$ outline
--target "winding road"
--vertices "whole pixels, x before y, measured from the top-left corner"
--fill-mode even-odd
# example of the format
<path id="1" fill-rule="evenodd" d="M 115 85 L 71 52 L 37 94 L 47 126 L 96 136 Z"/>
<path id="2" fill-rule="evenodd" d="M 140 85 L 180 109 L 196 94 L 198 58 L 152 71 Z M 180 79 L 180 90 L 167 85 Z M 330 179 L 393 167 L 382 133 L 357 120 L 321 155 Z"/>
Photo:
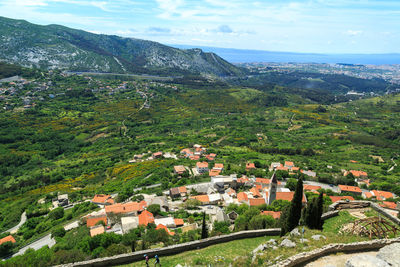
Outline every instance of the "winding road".
<path id="1" fill-rule="evenodd" d="M 9 232 L 12 234 L 17 232 L 20 227 L 25 223 L 27 219 L 26 213 L 25 211 L 21 214 L 21 218 L 19 223 L 15 226 L 7 230 L 2 232 L 2 233 Z"/>

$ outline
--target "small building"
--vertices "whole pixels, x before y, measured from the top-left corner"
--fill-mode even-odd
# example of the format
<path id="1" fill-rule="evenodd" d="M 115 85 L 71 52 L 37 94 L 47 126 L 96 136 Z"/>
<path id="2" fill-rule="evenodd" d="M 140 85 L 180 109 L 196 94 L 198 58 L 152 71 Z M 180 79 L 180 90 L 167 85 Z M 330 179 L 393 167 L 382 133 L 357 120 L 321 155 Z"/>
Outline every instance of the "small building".
<path id="1" fill-rule="evenodd" d="M 158 224 L 156 228 L 156 230 L 159 230 L 164 229 L 165 231 L 166 232 L 170 235 L 172 236 L 176 234 L 175 233 L 171 231 L 167 228 L 168 227 L 162 224 Z"/>
<path id="2" fill-rule="evenodd" d="M 294 167 L 294 163 L 290 161 L 285 161 L 284 166 L 285 167 L 289 169 L 290 170 Z"/>
<path id="3" fill-rule="evenodd" d="M 155 224 L 157 225 L 161 224 L 166 226 L 169 227 L 176 227 L 174 218 L 172 217 L 165 217 L 163 218 L 156 218 L 154 221 Z"/>
<path id="4" fill-rule="evenodd" d="M 205 173 L 209 171 L 208 164 L 207 162 L 197 162 L 196 165 L 197 171 L 202 174 L 203 173 Z"/>
<path id="5" fill-rule="evenodd" d="M 235 223 L 233 222 L 237 219 L 238 215 L 235 211 L 231 211 L 231 212 L 227 214 L 229 219 L 230 219 L 231 223 Z"/>
<path id="6" fill-rule="evenodd" d="M 217 193 L 213 194 L 209 194 L 208 196 L 209 200 L 209 204 L 217 205 L 222 199 L 221 200 L 221 195 Z"/>
<path id="7" fill-rule="evenodd" d="M 237 193 L 237 198 L 238 202 L 243 203 L 247 203 L 248 201 L 248 197 L 246 193 L 244 192 L 241 192 Z"/>
<path id="8" fill-rule="evenodd" d="M 90 236 L 93 237 L 97 235 L 102 234 L 105 232 L 105 229 L 103 225 L 99 225 L 92 227 L 90 230 Z"/>
<path id="9" fill-rule="evenodd" d="M 216 154 L 215 153 L 211 153 L 205 156 L 208 161 L 214 161 L 216 157 Z"/>
<path id="10" fill-rule="evenodd" d="M 222 175 L 212 176 L 211 179 L 211 186 L 221 192 L 225 191 L 227 188 L 231 188 L 235 187 L 235 184 L 237 179 L 235 174 L 231 174 L 233 175 L 225 176 L 227 175 Z"/>
<path id="11" fill-rule="evenodd" d="M 207 195 L 199 195 L 195 196 L 191 196 L 191 199 L 195 199 L 201 202 L 202 205 L 206 205 L 210 204 L 209 196 Z"/>
<path id="12" fill-rule="evenodd" d="M 262 211 L 261 213 L 262 215 L 271 216 L 275 219 L 279 219 L 281 216 L 281 211 Z"/>
<path id="13" fill-rule="evenodd" d="M 180 165 L 176 165 L 178 166 L 174 166 L 174 174 L 182 175 L 183 174 L 187 171 L 185 167 L 186 166 Z"/>
<path id="14" fill-rule="evenodd" d="M 256 187 L 254 187 L 250 189 L 250 193 L 252 193 L 253 198 L 260 198 L 261 196 L 260 192 L 259 191 Z"/>
<path id="15" fill-rule="evenodd" d="M 179 218 L 178 219 L 174 219 L 175 226 L 178 227 L 184 226 L 184 220 Z"/>
<path id="16" fill-rule="evenodd" d="M 152 155 L 154 159 L 157 158 L 161 158 L 163 154 L 163 152 L 159 151 L 152 154 Z"/>
<path id="17" fill-rule="evenodd" d="M 314 177 L 315 179 L 316 175 L 316 172 L 309 170 L 301 170 L 301 174 L 302 172 L 305 176 L 306 175 L 310 177 Z"/>
<path id="18" fill-rule="evenodd" d="M 107 225 L 107 216 L 105 215 L 99 215 L 101 216 L 96 216 L 88 217 L 86 220 L 87 227 L 90 227 L 88 228 L 95 226 L 97 223 L 102 222 L 105 224 L 103 225 Z"/>
<path id="19" fill-rule="evenodd" d="M 253 163 L 246 163 L 246 170 L 256 169 L 255 164 Z"/>
<path id="20" fill-rule="evenodd" d="M 303 190 L 305 191 L 309 191 L 316 192 L 317 190 L 321 189 L 321 186 L 317 186 L 305 184 L 303 186 Z"/>
<path id="21" fill-rule="evenodd" d="M 249 205 L 252 206 L 260 206 L 258 205 L 266 204 L 266 202 L 264 198 L 249 198 Z"/>
<path id="22" fill-rule="evenodd" d="M 349 172 L 345 172 L 344 176 L 346 176 L 350 174 L 350 173 L 356 178 L 367 178 L 368 176 L 367 172 L 354 170 L 350 170 Z"/>
<path id="23" fill-rule="evenodd" d="M 189 231 L 196 230 L 198 227 L 199 226 L 195 223 L 187 225 L 186 225 L 182 227 L 181 226 L 182 233 L 188 232 Z"/>
<path id="24" fill-rule="evenodd" d="M 111 205 L 115 203 L 111 196 L 111 195 L 100 194 L 96 194 L 92 200 L 92 203 L 99 205 Z"/>
<path id="25" fill-rule="evenodd" d="M 395 202 L 383 201 L 383 203 L 379 204 L 381 207 L 394 210 L 397 210 L 397 204 Z"/>
<path id="26" fill-rule="evenodd" d="M 169 210 L 169 204 L 167 199 L 166 196 L 157 196 L 150 199 L 149 205 L 151 205 L 156 204 L 160 206 L 160 210 L 164 212 L 168 212 Z"/>
<path id="27" fill-rule="evenodd" d="M 16 241 L 12 235 L 9 235 L 5 237 L 0 239 L 0 245 L 2 245 L 2 244 L 7 242 L 16 243 Z"/>
<path id="28" fill-rule="evenodd" d="M 150 223 L 154 223 L 154 217 L 152 213 L 146 210 L 144 210 L 138 217 L 139 221 L 139 225 L 142 225 L 146 226 Z"/>
<path id="29" fill-rule="evenodd" d="M 269 171 L 271 171 L 275 170 L 279 167 L 283 167 L 281 163 L 279 162 L 272 162 L 270 166 Z"/>
<path id="30" fill-rule="evenodd" d="M 179 187 L 171 188 L 169 192 L 170 196 L 170 197 L 174 199 L 175 198 L 183 197 L 187 196 L 187 188 L 184 186 Z"/>
<path id="31" fill-rule="evenodd" d="M 213 169 L 223 171 L 224 169 L 224 164 L 220 163 L 215 163 L 214 167 L 213 168 Z"/>
<path id="32" fill-rule="evenodd" d="M 221 171 L 222 170 L 212 169 L 209 171 L 209 176 L 212 177 L 214 177 L 220 175 Z"/>
<path id="33" fill-rule="evenodd" d="M 362 196 L 362 190 L 358 187 L 354 186 L 342 185 L 338 185 L 339 191 L 339 193 L 351 193 Z"/>
<path id="34" fill-rule="evenodd" d="M 371 190 L 372 194 L 376 197 L 376 199 L 381 201 L 384 200 L 391 198 L 394 198 L 394 194 L 390 192 L 377 190 Z"/>
<path id="35" fill-rule="evenodd" d="M 216 212 L 215 216 L 212 217 L 212 222 L 216 222 L 214 221 L 221 222 L 228 222 L 229 220 L 229 218 L 227 214 L 221 209 L 220 209 Z"/>
<path id="36" fill-rule="evenodd" d="M 126 217 L 122 217 L 121 219 L 121 222 L 122 230 L 124 234 L 129 232 L 130 230 L 138 227 L 139 225 L 139 218 L 136 216 L 130 216 Z"/>
<path id="37" fill-rule="evenodd" d="M 144 200 L 140 202 L 135 202 L 119 203 L 112 205 L 106 206 L 105 209 L 106 214 L 111 214 L 109 213 L 118 214 L 132 215 L 136 215 L 141 211 L 142 211 L 147 207 L 147 203 Z"/>

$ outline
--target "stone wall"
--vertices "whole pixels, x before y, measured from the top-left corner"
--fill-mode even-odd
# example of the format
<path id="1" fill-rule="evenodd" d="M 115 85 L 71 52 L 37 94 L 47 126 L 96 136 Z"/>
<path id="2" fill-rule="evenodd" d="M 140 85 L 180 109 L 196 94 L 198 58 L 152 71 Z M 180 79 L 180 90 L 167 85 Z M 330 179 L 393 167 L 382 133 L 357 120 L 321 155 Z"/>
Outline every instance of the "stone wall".
<path id="1" fill-rule="evenodd" d="M 280 234 L 280 228 L 276 228 L 272 229 L 263 229 L 259 230 L 243 231 L 221 236 L 211 237 L 206 239 L 189 242 L 170 246 L 162 248 L 152 249 L 118 255 L 111 257 L 101 258 L 82 262 L 78 262 L 69 264 L 59 265 L 64 267 L 81 266 L 110 266 L 129 263 L 137 261 L 144 260 L 144 254 L 146 254 L 150 257 L 154 257 L 156 255 L 163 256 L 172 255 L 191 250 L 194 250 L 212 245 L 231 241 L 241 239 L 248 238 L 252 238 L 262 236 L 276 236 Z"/>
<path id="2" fill-rule="evenodd" d="M 322 220 L 326 220 L 328 219 L 339 215 L 339 210 L 335 210 L 333 211 L 329 211 L 325 213 L 322 214 L 321 218 Z"/>
<path id="3" fill-rule="evenodd" d="M 400 225 L 400 219 L 399 219 L 391 214 L 385 209 L 381 207 L 377 204 L 375 203 L 371 203 L 371 208 L 375 210 L 379 213 L 386 217 L 396 224 L 399 225 Z"/>
<path id="4" fill-rule="evenodd" d="M 395 238 L 393 239 L 384 239 L 369 241 L 360 242 L 345 244 L 330 244 L 318 249 L 308 252 L 301 253 L 293 256 L 285 260 L 273 265 L 273 267 L 289 267 L 302 266 L 306 263 L 318 258 L 331 254 L 342 252 L 349 253 L 355 253 L 360 252 L 377 250 L 385 246 L 393 243 L 400 242 L 400 238 Z"/>

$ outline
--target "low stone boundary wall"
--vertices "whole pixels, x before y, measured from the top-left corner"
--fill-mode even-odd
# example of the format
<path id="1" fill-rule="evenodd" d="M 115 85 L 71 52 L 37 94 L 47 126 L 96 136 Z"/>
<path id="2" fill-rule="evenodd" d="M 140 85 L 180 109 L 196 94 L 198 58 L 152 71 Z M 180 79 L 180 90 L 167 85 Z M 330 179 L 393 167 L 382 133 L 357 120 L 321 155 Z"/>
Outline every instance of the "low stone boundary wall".
<path id="1" fill-rule="evenodd" d="M 360 252 L 377 250 L 385 246 L 393 243 L 400 242 L 400 238 L 396 238 L 392 239 L 384 239 L 369 241 L 360 242 L 345 244 L 330 244 L 318 249 L 308 252 L 301 253 L 293 256 L 285 260 L 273 265 L 273 267 L 291 267 L 300 266 L 317 258 L 331 254 L 342 252 L 347 253 L 353 253 Z"/>
<path id="2" fill-rule="evenodd" d="M 378 204 L 371 202 L 371 208 L 375 210 L 376 211 L 389 219 L 393 222 L 398 225 L 400 225 L 400 219 L 396 217 L 391 214 L 386 210 L 379 206 Z"/>
<path id="3" fill-rule="evenodd" d="M 136 252 L 118 255 L 112 257 L 100 258 L 87 261 L 73 263 L 62 265 L 58 265 L 63 267 L 82 266 L 110 266 L 129 263 L 137 261 L 144 260 L 144 254 L 146 254 L 150 257 L 154 257 L 156 255 L 163 256 L 176 254 L 187 251 L 206 247 L 212 245 L 231 241 L 241 239 L 247 238 L 251 238 L 263 236 L 275 236 L 280 234 L 281 228 L 274 228 L 272 229 L 263 229 L 259 230 L 243 231 L 221 236 L 211 237 L 206 239 L 189 242 L 170 246 L 162 248 L 143 250 Z"/>
<path id="4" fill-rule="evenodd" d="M 324 220 L 334 217 L 339 215 L 339 210 L 334 210 L 336 211 L 329 211 L 325 213 L 322 214 L 321 219 Z"/>

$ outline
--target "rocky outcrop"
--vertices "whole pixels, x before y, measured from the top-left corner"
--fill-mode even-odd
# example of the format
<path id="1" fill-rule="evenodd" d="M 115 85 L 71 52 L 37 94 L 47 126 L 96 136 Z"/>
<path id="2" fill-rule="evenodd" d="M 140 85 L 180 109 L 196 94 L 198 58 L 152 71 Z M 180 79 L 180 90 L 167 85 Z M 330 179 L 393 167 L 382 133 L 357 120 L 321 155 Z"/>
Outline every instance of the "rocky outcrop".
<path id="1" fill-rule="evenodd" d="M 377 258 L 381 259 L 388 263 L 392 266 L 400 266 L 400 243 L 395 243 L 384 247 L 380 249 L 377 255 Z"/>
<path id="2" fill-rule="evenodd" d="M 390 265 L 386 262 L 382 260 L 371 255 L 357 255 L 352 257 L 346 262 L 345 267 L 390 267 Z"/>

